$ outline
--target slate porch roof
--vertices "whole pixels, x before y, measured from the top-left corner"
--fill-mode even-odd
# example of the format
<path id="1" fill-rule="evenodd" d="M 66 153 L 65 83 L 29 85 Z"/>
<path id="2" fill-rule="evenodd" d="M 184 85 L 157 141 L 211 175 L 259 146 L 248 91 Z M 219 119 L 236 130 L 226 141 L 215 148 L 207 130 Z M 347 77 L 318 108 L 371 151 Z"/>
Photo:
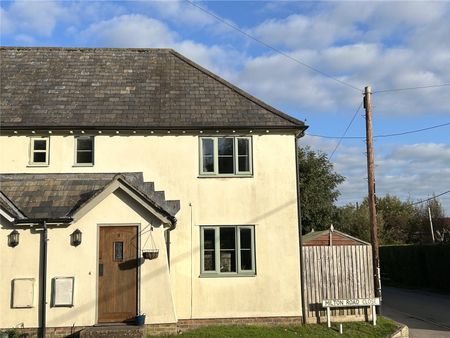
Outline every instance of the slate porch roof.
<path id="1" fill-rule="evenodd" d="M 1 47 L 0 52 L 0 75 L 1 79 L 0 98 L 0 122 L 2 129 L 30 129 L 39 127 L 59 129 L 68 128 L 94 128 L 153 129 L 238 128 L 242 127 L 288 129 L 306 129 L 304 123 L 268 105 L 170 49 L 132 49 Z"/>
<path id="2" fill-rule="evenodd" d="M 164 215 L 175 222 L 175 215 L 181 206 L 179 201 L 166 200 L 164 192 L 154 190 L 153 182 L 144 182 L 142 173 L 91 173 L 87 174 L 79 173 L 75 174 L 0 174 L 0 193 L 8 198 L 0 206 L 11 214 L 11 209 L 6 202 L 11 201 L 17 209 L 25 215 L 24 219 L 70 219 L 73 214 L 92 198 L 102 191 L 117 177 L 123 179 L 126 184 L 141 195 L 149 203 Z"/>

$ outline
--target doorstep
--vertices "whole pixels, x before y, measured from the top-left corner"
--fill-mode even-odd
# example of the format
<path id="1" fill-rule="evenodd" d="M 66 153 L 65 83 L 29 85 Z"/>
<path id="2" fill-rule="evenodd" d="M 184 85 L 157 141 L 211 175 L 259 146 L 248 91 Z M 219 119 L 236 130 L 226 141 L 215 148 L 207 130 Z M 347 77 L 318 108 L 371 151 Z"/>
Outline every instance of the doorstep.
<path id="1" fill-rule="evenodd" d="M 120 324 L 109 324 L 105 325 L 98 325 L 91 327 L 86 328 L 81 331 L 79 335 L 80 338 L 106 337 L 111 338 L 119 338 L 123 337 L 130 338 L 144 338 L 146 335 L 146 330 L 145 326 L 136 326 Z"/>

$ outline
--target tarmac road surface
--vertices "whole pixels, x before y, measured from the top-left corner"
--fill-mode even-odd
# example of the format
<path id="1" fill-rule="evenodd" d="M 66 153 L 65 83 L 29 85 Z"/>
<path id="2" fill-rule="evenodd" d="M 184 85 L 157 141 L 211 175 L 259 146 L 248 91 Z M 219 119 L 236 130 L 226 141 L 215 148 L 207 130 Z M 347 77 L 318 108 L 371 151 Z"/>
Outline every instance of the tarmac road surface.
<path id="1" fill-rule="evenodd" d="M 445 337 L 450 338 L 450 295 L 441 294 L 416 290 L 411 290 L 389 287 L 383 287 L 382 294 L 382 303 L 381 314 L 398 322 L 405 324 L 409 327 L 410 338 L 441 338 Z"/>

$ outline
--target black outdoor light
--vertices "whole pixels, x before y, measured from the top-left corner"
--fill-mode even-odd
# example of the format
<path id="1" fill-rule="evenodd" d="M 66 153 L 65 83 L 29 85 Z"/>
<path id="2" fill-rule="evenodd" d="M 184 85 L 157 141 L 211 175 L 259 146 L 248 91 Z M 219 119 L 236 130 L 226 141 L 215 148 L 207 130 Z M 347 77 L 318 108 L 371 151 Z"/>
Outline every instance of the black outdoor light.
<path id="1" fill-rule="evenodd" d="M 73 246 L 77 246 L 81 244 L 82 240 L 82 232 L 78 229 L 76 229 L 71 235 L 71 243 Z"/>
<path id="2" fill-rule="evenodd" d="M 8 244 L 10 247 L 14 247 L 18 245 L 19 243 L 19 237 L 20 235 L 18 231 L 14 229 L 8 236 Z"/>

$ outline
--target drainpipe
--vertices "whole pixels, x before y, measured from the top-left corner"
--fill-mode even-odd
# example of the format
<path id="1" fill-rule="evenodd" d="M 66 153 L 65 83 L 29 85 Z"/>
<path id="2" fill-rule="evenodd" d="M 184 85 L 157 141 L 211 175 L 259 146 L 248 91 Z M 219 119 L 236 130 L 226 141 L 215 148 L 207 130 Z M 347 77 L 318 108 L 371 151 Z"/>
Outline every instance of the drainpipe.
<path id="1" fill-rule="evenodd" d="M 177 220 L 174 218 L 170 221 L 172 221 L 171 225 L 166 232 L 166 243 L 167 255 L 169 271 L 170 271 L 170 243 L 171 245 L 170 239 L 170 235 L 171 231 L 175 229 L 176 227 Z"/>
<path id="2" fill-rule="evenodd" d="M 299 138 L 303 136 L 304 130 L 303 130 L 295 135 L 295 151 L 296 175 L 297 197 L 298 228 L 299 230 L 299 236 L 300 270 L 301 295 L 302 316 L 302 320 L 303 324 L 306 324 L 306 309 L 304 287 L 304 272 L 303 255 L 302 224 L 301 215 L 300 192 L 300 187 L 299 182 L 300 184 L 299 169 L 299 160 L 298 162 L 299 153 L 298 142 Z"/>
<path id="3" fill-rule="evenodd" d="M 42 275 L 41 286 L 42 290 L 41 299 L 41 321 L 40 325 L 41 329 L 41 337 L 44 338 L 46 337 L 46 309 L 47 301 L 46 303 L 47 275 L 47 251 L 48 233 L 47 222 L 44 220 L 42 223 L 43 227 L 42 254 Z"/>

